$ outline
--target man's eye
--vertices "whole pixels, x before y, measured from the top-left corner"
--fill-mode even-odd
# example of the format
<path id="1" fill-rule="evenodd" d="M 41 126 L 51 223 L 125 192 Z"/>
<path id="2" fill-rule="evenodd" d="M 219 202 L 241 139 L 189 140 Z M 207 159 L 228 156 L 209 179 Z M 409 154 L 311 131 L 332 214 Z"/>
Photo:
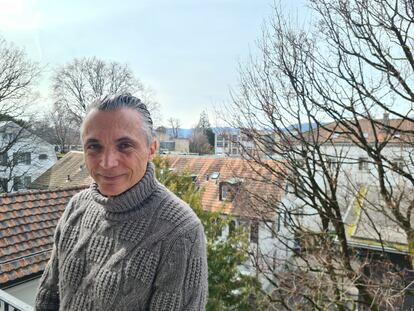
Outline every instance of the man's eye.
<path id="1" fill-rule="evenodd" d="M 96 144 L 91 144 L 87 146 L 87 150 L 96 151 L 100 149 L 101 147 L 100 145 Z"/>
<path id="2" fill-rule="evenodd" d="M 132 148 L 132 144 L 128 143 L 122 143 L 118 145 L 119 150 L 126 150 L 130 148 Z"/>

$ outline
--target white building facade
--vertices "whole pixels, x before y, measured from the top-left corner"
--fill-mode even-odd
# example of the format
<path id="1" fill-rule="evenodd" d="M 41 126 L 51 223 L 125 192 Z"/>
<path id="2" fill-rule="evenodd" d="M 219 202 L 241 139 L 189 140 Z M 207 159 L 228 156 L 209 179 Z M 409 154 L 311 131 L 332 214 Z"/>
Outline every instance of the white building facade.
<path id="1" fill-rule="evenodd" d="M 55 151 L 54 146 L 32 133 L 12 121 L 0 122 L 0 186 L 2 192 L 12 192 L 27 188 L 29 184 L 47 170 L 58 160 Z"/>

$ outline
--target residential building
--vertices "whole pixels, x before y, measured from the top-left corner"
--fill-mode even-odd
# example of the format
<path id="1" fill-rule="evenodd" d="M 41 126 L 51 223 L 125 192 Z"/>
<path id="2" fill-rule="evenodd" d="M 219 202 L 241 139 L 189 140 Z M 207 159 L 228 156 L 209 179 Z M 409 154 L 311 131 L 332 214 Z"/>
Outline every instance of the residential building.
<path id="1" fill-rule="evenodd" d="M 214 152 L 216 156 L 229 157 L 238 157 L 246 159 L 252 159 L 260 157 L 262 159 L 269 159 L 273 158 L 273 143 L 278 140 L 273 138 L 274 134 L 273 132 L 262 130 L 241 129 L 231 128 L 215 128 L 213 130 L 215 135 L 214 148 Z"/>
<path id="2" fill-rule="evenodd" d="M 54 150 L 54 146 L 35 135 L 14 122 L 10 121 L 0 122 L 0 187 L 3 192 L 10 192 L 28 188 L 31 182 L 37 178 L 57 161 L 57 158 Z"/>
<path id="3" fill-rule="evenodd" d="M 50 190 L 81 186 L 86 186 L 92 183 L 92 179 L 89 175 L 84 163 L 83 152 L 77 151 L 71 151 L 66 154 L 58 161 L 30 184 L 29 188 L 32 189 L 44 189 L 42 190 L 51 189 Z"/>
<path id="4" fill-rule="evenodd" d="M 177 153 L 182 154 L 189 154 L 189 139 L 180 137 L 174 137 L 169 133 L 165 127 L 158 127 L 155 132 L 155 136 L 159 142 L 158 149 L 158 153 L 163 154 Z"/>
<path id="5" fill-rule="evenodd" d="M 303 133 L 295 133 L 291 138 L 286 135 L 280 146 L 280 155 L 285 150 L 290 153 L 289 163 L 292 169 L 281 204 L 290 217 L 286 221 L 282 221 L 280 236 L 285 238 L 286 252 L 293 254 L 293 250 L 306 250 L 308 243 L 303 237 L 305 232 L 316 235 L 322 231 L 321 212 L 330 217 L 329 225 L 332 230 L 331 234 L 335 234 L 333 217 L 329 208 L 323 209 L 323 204 L 338 204 L 340 215 L 336 214 L 346 226 L 346 244 L 355 252 L 354 263 L 355 267 L 361 266 L 364 274 L 371 276 L 382 276 L 386 271 L 379 269 L 381 261 L 388 260 L 400 269 L 410 268 L 410 257 L 412 251 L 406 230 L 403 229 L 403 223 L 411 225 L 414 220 L 410 208 L 414 201 L 412 184 L 404 175 L 411 176 L 414 168 L 412 159 L 414 123 L 409 120 L 389 119 L 385 113 L 383 119 L 371 120 L 362 118 L 357 120 L 328 123 Z M 348 285 L 347 292 L 357 297 L 360 293 L 355 287 Z M 388 188 L 390 199 L 387 203 L 383 196 L 384 190 Z M 404 297 L 406 304 L 413 305 L 413 297 L 409 296 Z M 379 179 L 384 179 L 384 189 L 380 188 Z M 336 196 L 331 197 L 333 184 Z M 282 215 L 277 219 L 286 219 L 286 215 Z M 336 241 L 339 248 L 340 241 L 337 235 Z M 294 236 L 299 231 L 302 236 Z M 299 228 L 296 232 L 292 227 Z M 381 156 L 375 160 L 376 155 Z"/>
<path id="6" fill-rule="evenodd" d="M 201 197 L 203 209 L 228 215 L 232 217 L 231 225 L 222 232 L 223 239 L 233 227 L 242 226 L 248 230 L 250 242 L 251 261 L 241 268 L 244 272 L 258 275 L 258 271 L 266 271 L 268 266 L 274 266 L 275 253 L 279 253 L 283 247 L 276 238 L 278 220 L 275 206 L 282 200 L 284 180 L 274 178 L 267 169 L 254 163 L 240 158 L 209 156 L 180 156 L 168 155 L 172 170 L 179 172 L 185 172 L 193 176 L 195 184 L 203 189 L 202 198 Z M 277 162 L 268 160 L 266 163 L 275 170 L 283 170 Z M 261 278 L 265 287 L 269 286 L 267 282 Z M 257 264 L 261 266 L 258 270 Z"/>

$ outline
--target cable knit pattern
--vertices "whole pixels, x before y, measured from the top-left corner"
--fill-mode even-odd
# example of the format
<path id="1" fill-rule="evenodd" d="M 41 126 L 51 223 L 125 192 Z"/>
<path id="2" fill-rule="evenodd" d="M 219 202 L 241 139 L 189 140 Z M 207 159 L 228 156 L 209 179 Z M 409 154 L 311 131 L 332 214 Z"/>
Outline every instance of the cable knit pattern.
<path id="1" fill-rule="evenodd" d="M 163 310 L 167 311 L 180 310 L 205 310 L 207 291 L 207 267 L 205 237 L 201 223 L 192 210 L 182 201 L 170 192 L 155 179 L 153 165 L 150 163 L 142 180 L 126 192 L 116 197 L 105 197 L 100 194 L 96 184 L 72 198 L 60 220 L 56 229 L 54 247 L 51 258 L 42 277 L 36 300 L 35 310 Z"/>

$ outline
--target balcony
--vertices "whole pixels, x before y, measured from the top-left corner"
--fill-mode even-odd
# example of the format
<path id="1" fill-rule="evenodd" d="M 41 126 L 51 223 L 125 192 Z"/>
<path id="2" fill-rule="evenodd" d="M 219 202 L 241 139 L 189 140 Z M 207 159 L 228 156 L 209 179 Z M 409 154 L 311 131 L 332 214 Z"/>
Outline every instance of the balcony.
<path id="1" fill-rule="evenodd" d="M 34 309 L 33 307 L 16 298 L 13 296 L 2 290 L 0 290 L 0 311 L 33 311 Z"/>

